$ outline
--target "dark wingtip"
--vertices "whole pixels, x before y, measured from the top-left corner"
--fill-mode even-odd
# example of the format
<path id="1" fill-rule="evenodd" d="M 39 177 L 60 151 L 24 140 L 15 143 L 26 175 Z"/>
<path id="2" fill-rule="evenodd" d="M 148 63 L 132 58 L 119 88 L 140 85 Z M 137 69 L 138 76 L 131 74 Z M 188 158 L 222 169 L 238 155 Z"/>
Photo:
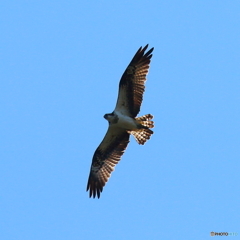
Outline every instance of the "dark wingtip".
<path id="1" fill-rule="evenodd" d="M 135 55 L 133 59 L 136 57 L 141 57 L 143 56 L 149 58 L 147 59 L 151 59 L 153 50 L 154 50 L 154 47 L 153 47 L 150 49 L 145 53 L 145 52 L 147 49 L 149 45 L 148 43 L 147 45 L 145 45 L 142 49 L 142 46 L 139 48 Z"/>
<path id="2" fill-rule="evenodd" d="M 141 51 L 144 52 L 145 52 L 149 45 L 150 44 L 146 44 L 145 47 L 141 48 L 143 47 L 140 47 Z M 149 53 L 148 54 L 152 52 L 154 49 L 154 47 L 153 47 L 145 54 Z"/>
<path id="3" fill-rule="evenodd" d="M 147 49 L 149 44 L 147 44 L 142 50 L 143 52 Z"/>
<path id="4" fill-rule="evenodd" d="M 103 189 L 103 186 L 101 186 L 100 187 L 99 182 L 90 181 L 90 178 L 87 185 L 87 187 L 86 191 L 89 191 L 89 198 L 93 197 L 93 198 L 97 197 L 99 200 L 100 196 L 100 195 Z"/>

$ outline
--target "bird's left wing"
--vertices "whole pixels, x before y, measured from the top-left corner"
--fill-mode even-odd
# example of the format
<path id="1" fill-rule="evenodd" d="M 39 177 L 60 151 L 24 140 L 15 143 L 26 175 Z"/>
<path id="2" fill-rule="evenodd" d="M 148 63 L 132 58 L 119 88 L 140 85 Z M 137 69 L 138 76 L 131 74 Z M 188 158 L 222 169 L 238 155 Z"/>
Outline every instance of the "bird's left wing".
<path id="1" fill-rule="evenodd" d="M 115 109 L 117 111 L 119 111 L 126 115 L 133 117 L 136 117 L 140 110 L 141 105 L 145 88 L 146 76 L 148 72 L 153 50 L 155 48 L 152 48 L 146 52 L 148 46 L 147 44 L 144 48 L 140 47 L 136 53 L 128 66 L 122 76 L 119 85 L 119 89 L 117 103 Z"/>
<path id="2" fill-rule="evenodd" d="M 129 142 L 129 133 L 120 128 L 113 125 L 110 125 L 106 134 L 103 140 L 98 147 L 95 152 L 93 156 L 89 177 L 87 185 L 87 192 L 89 189 L 89 196 L 95 198 L 96 194 L 98 198 L 99 198 L 104 186 L 108 180 L 112 171 L 113 171 L 115 166 L 119 161 L 125 150 Z"/>

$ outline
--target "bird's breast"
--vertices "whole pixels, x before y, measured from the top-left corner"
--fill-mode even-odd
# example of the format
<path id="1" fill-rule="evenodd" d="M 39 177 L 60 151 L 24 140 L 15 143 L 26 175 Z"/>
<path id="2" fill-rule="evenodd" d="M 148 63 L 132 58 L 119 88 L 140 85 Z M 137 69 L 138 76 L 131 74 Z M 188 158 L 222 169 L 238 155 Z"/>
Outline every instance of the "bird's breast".
<path id="1" fill-rule="evenodd" d="M 137 125 L 135 119 L 132 118 L 128 116 L 124 115 L 120 113 L 117 113 L 118 117 L 118 121 L 117 123 L 118 127 L 120 127 L 127 130 L 132 130 L 137 129 Z"/>

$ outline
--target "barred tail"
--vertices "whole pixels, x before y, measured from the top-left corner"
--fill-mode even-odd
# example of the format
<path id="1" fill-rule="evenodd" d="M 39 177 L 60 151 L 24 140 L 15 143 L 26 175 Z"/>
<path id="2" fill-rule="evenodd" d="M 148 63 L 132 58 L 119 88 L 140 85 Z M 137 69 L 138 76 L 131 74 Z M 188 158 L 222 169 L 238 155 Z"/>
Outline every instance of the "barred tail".
<path id="1" fill-rule="evenodd" d="M 135 130 L 130 132 L 134 137 L 138 143 L 143 145 L 149 138 L 150 140 L 150 138 L 153 133 L 154 132 L 150 129 L 148 128 L 153 128 L 154 126 L 154 122 L 150 120 L 154 117 L 150 114 L 148 114 L 137 118 L 135 118 L 135 119 L 139 125 L 139 129 Z"/>

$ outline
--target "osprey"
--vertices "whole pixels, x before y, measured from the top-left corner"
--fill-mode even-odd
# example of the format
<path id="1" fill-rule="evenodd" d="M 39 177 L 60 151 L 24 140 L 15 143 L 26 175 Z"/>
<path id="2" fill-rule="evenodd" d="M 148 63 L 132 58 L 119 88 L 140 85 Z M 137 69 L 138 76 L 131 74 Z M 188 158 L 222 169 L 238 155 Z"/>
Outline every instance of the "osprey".
<path id="1" fill-rule="evenodd" d="M 112 113 L 106 114 L 103 117 L 110 123 L 106 134 L 102 141 L 96 150 L 93 156 L 87 187 L 87 192 L 89 189 L 89 197 L 96 197 L 100 198 L 100 194 L 109 178 L 111 173 L 123 154 L 129 142 L 130 135 L 132 134 L 138 143 L 143 145 L 150 137 L 154 133 L 150 128 L 154 127 L 154 122 L 150 120 L 154 117 L 150 113 L 141 117 L 136 117 L 139 112 L 143 97 L 143 93 L 145 88 L 146 75 L 147 75 L 152 54 L 153 48 L 146 52 L 148 45 L 147 44 L 144 48 L 140 47 L 129 64 L 122 76 L 119 85 L 118 97 L 115 109 Z"/>

